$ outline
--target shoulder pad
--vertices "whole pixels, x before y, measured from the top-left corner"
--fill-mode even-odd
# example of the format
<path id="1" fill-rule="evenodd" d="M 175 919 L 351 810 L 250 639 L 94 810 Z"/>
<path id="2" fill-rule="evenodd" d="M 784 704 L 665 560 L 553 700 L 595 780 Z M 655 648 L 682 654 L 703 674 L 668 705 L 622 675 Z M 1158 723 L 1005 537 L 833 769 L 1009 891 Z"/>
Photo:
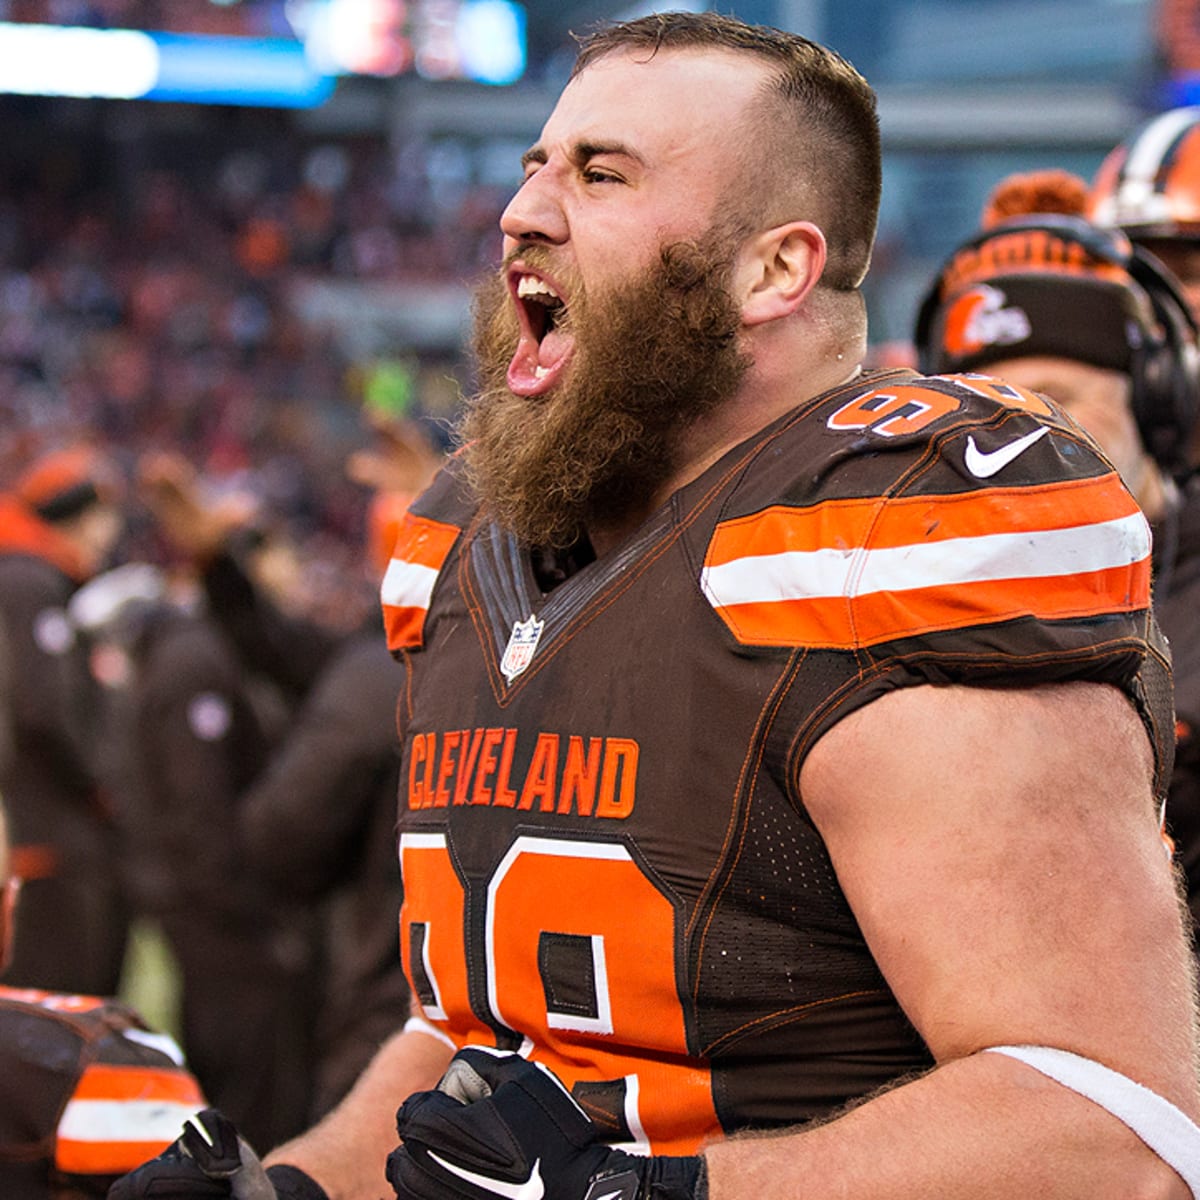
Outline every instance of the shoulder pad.
<path id="1" fill-rule="evenodd" d="M 954 630 L 988 629 L 984 642 L 1005 622 L 1084 623 L 1127 616 L 1148 608 L 1151 535 L 1145 518 L 1117 474 L 1082 430 L 1050 402 L 1033 393 L 984 376 L 920 378 L 902 375 L 824 397 L 791 429 L 787 450 L 762 471 L 748 474 L 709 537 L 701 577 L 701 588 L 729 631 L 742 644 L 856 650 L 917 638 L 926 643 Z"/>
<path id="2" fill-rule="evenodd" d="M 1051 424 L 1073 424 L 1055 404 L 1044 396 L 989 376 L 974 375 L 912 376 L 864 382 L 863 388 L 846 396 L 845 389 L 838 392 L 824 423 L 831 432 L 862 433 L 885 440 L 951 427 L 955 422 L 994 418 L 999 410 L 1016 409 Z"/>
<path id="3" fill-rule="evenodd" d="M 381 587 L 381 601 L 389 649 L 394 653 L 401 650 L 419 648 L 423 643 L 425 621 L 436 582 L 461 532 L 460 526 L 421 515 L 411 510 L 402 518 Z"/>

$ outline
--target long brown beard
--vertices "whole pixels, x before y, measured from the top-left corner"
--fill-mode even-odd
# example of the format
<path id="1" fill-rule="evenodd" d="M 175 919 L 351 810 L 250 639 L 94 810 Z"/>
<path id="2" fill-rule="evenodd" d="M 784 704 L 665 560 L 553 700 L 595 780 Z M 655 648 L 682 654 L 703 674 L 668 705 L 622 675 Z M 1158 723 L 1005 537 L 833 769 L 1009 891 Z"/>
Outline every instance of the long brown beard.
<path id="1" fill-rule="evenodd" d="M 474 345 L 480 376 L 480 391 L 468 404 L 459 428 L 465 466 L 489 516 L 530 546 L 567 547 L 589 528 L 615 527 L 644 512 L 673 472 L 682 432 L 733 396 L 750 363 L 739 345 L 740 315 L 727 287 L 733 256 L 732 238 L 713 235 L 703 244 L 681 243 L 664 247 L 657 269 L 647 279 L 594 299 L 574 290 L 568 319 L 576 339 L 573 362 L 552 394 L 539 398 L 516 397 L 507 387 L 506 373 L 518 341 L 518 324 L 502 277 L 487 281 L 476 291 Z M 521 259 L 535 266 L 538 247 L 522 249 Z"/>

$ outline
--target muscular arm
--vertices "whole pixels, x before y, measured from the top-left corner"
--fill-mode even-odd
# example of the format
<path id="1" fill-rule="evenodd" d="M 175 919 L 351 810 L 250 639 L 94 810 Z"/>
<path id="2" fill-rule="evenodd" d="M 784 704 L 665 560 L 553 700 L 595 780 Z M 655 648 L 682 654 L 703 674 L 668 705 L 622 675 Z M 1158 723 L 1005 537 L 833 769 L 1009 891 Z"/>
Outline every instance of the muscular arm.
<path id="1" fill-rule="evenodd" d="M 1200 1116 L 1192 976 L 1180 905 L 1152 806 L 1148 747 L 1135 713 L 1115 689 L 1080 683 L 1025 691 L 921 687 L 890 695 L 851 715 L 822 738 L 801 770 L 802 793 L 877 960 L 939 1065 L 926 1075 L 875 1097 L 817 1129 L 765 1140 L 746 1137 L 707 1149 L 712 1199 L 950 1197 L 1187 1196 L 1187 1188 L 1128 1129 L 1102 1109 L 1003 1055 L 977 1053 L 987 1046 L 1018 1043 L 1053 1045 L 1096 1060 L 1157 1091 L 1195 1119 Z"/>
<path id="2" fill-rule="evenodd" d="M 395 1113 L 401 1102 L 412 1092 L 433 1088 L 444 1073 L 453 1053 L 439 1038 L 420 1032 L 400 1032 L 383 1045 L 343 1102 L 310 1130 L 272 1152 L 265 1160 L 268 1166 L 284 1162 L 301 1168 L 323 1186 L 330 1200 L 376 1200 L 391 1192 L 384 1173 L 388 1154 L 397 1144 Z"/>

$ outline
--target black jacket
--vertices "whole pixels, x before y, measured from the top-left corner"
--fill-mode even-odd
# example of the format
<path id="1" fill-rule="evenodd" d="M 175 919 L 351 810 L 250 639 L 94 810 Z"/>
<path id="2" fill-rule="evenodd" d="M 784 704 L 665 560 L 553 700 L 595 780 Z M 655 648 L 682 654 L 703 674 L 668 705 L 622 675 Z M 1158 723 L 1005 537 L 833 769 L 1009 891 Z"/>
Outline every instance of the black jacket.
<path id="1" fill-rule="evenodd" d="M 245 796 L 239 822 L 247 859 L 275 886 L 320 908 L 324 930 L 324 978 L 316 1042 L 321 1049 L 315 1108 L 318 1116 L 339 1100 L 386 1037 L 400 1026 L 408 1015 L 409 995 L 401 966 L 398 941 L 398 912 L 401 895 L 395 833 L 399 759 L 395 715 L 402 670 L 389 654 L 378 609 L 365 629 L 341 636 L 284 616 L 252 584 L 232 553 L 210 563 L 203 579 L 211 610 L 238 646 L 243 661 L 269 673 L 281 690 L 297 700 L 292 718 L 267 767 Z"/>

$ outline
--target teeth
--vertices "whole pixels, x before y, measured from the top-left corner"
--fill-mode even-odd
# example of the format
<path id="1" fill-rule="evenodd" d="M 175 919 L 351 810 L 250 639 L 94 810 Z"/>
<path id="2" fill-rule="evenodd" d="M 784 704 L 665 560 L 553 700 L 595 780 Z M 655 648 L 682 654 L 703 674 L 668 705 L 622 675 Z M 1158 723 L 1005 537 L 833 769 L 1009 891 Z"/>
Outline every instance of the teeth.
<path id="1" fill-rule="evenodd" d="M 534 372 L 535 378 L 539 380 L 544 379 L 549 373 L 549 369 L 542 366 L 537 366 Z"/>
<path id="2" fill-rule="evenodd" d="M 554 300 L 561 300 L 557 293 L 544 280 L 532 275 L 522 275 L 518 281 L 517 288 L 517 294 L 519 298 L 542 297 L 547 297 Z"/>

